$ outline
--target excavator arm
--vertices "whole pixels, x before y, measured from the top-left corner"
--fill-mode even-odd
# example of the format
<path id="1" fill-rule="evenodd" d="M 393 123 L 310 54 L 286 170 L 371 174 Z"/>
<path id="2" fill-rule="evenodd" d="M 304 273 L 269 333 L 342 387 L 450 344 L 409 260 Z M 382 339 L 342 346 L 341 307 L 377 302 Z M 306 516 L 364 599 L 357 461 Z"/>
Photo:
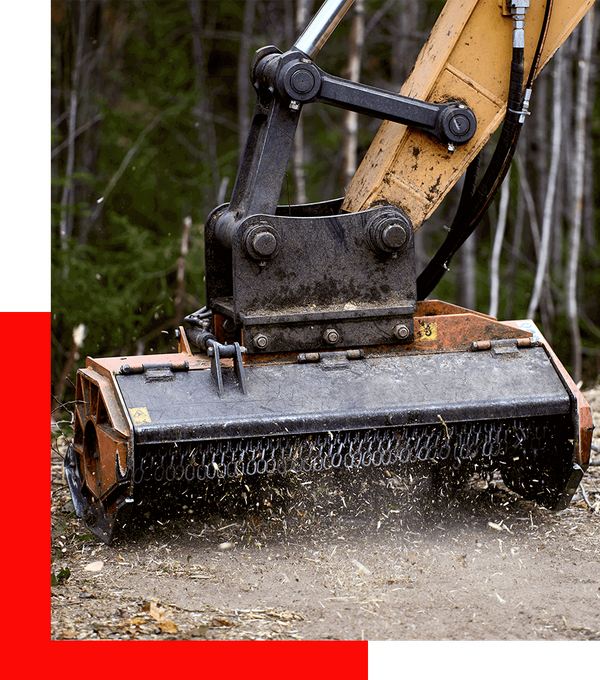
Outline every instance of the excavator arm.
<path id="1" fill-rule="evenodd" d="M 515 114 L 520 125 L 527 114 L 529 95 L 525 98 L 526 89 L 582 19 L 595 0 L 566 0 L 530 3 L 526 0 L 448 0 L 400 93 L 405 96 L 429 102 L 443 102 L 449 98 L 464 102 L 476 116 L 477 130 L 468 143 L 454 149 L 445 148 L 417 129 L 388 122 L 383 123 L 355 175 L 346 194 L 342 208 L 351 212 L 363 210 L 382 201 L 402 208 L 410 218 L 416 231 L 431 215 L 506 118 L 510 93 L 511 66 L 519 49 L 523 52 L 521 67 L 526 75 L 516 96 L 521 100 Z"/>
<path id="2" fill-rule="evenodd" d="M 475 229 L 497 192 L 509 166 L 524 122 L 527 116 L 533 83 L 537 75 L 578 24 L 592 4 L 594 0 L 563 0 L 531 3 L 527 0 L 448 0 L 401 93 L 430 102 L 444 101 L 449 96 L 466 104 L 476 116 L 477 128 L 473 138 L 463 145 L 445 149 L 432 141 L 431 137 L 412 127 L 384 122 L 356 173 L 344 199 L 342 210 L 355 211 L 383 202 L 401 207 L 411 219 L 414 229 L 418 230 L 469 166 L 463 199 L 445 242 L 417 280 L 418 298 L 423 299 L 431 293 L 447 269 L 451 258 Z M 476 186 L 480 152 L 501 123 L 502 133 L 491 161 L 480 183 Z"/>

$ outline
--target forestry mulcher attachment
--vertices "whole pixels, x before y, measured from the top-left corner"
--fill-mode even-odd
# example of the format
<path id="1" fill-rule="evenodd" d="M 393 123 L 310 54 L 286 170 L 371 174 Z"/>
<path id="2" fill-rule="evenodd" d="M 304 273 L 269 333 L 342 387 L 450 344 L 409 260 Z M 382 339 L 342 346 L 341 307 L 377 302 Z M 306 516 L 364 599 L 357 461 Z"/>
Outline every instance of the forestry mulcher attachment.
<path id="1" fill-rule="evenodd" d="M 498 0 L 448 0 L 400 95 L 330 76 L 314 64 L 316 55 L 353 0 L 328 0 L 288 53 L 269 46 L 256 52 L 251 75 L 258 101 L 230 204 L 216 208 L 205 224 L 206 308 L 188 316 L 177 332 L 180 351 L 172 354 L 89 359 L 77 375 L 74 440 L 64 462 L 75 509 L 95 535 L 110 542 L 119 513 L 154 488 L 200 488 L 216 478 L 237 478 L 240 484 L 253 475 L 429 462 L 434 469 L 464 474 L 476 468 L 499 470 L 509 489 L 552 509 L 566 508 L 588 464 L 593 426 L 588 404 L 532 321 L 505 321 L 427 298 L 457 250 L 479 222 L 507 171 L 527 109 L 534 77 L 583 17 L 592 0 L 563 0 L 559 3 Z M 301 108 L 319 101 L 385 120 L 344 198 L 317 204 L 277 207 Z M 417 278 L 415 270 L 414 234 L 464 172 L 465 179 L 458 213 L 439 252 Z M 477 180 L 478 154 L 499 124 L 503 124 L 493 157 L 481 181 Z"/>

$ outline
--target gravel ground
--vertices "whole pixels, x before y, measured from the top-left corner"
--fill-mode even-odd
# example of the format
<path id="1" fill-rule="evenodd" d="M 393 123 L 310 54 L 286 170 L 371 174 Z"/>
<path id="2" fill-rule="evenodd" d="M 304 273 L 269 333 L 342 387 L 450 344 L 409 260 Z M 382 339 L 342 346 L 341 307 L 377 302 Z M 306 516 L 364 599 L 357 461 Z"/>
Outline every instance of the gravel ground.
<path id="1" fill-rule="evenodd" d="M 363 469 L 359 473 L 341 472 L 291 478 L 268 477 L 265 485 L 246 489 L 242 498 L 229 487 L 215 488 L 212 502 L 202 507 L 186 507 L 185 499 L 170 504 L 169 512 L 150 507 L 107 546 L 91 536 L 75 516 L 61 468 L 67 441 L 61 437 L 53 443 L 51 459 L 52 554 L 51 639 L 172 640 L 177 639 L 248 640 L 600 640 L 600 453 L 594 450 L 590 469 L 570 507 L 555 514 L 509 492 L 499 479 L 474 478 L 451 499 L 433 499 L 427 481 L 418 470 Z M 600 387 L 585 392 L 600 424 Z M 598 429 L 593 444 L 600 446 Z"/>

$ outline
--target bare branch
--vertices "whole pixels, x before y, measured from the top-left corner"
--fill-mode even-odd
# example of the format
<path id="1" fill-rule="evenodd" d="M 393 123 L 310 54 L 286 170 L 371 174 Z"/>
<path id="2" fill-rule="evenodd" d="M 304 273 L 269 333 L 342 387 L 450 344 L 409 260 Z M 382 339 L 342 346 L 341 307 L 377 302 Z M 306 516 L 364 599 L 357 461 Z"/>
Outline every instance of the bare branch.
<path id="1" fill-rule="evenodd" d="M 81 134 L 87 130 L 95 124 L 103 120 L 105 115 L 99 114 L 92 119 L 81 126 L 73 133 L 72 138 L 73 140 Z M 51 159 L 53 159 L 70 144 L 72 140 L 69 138 L 56 147 L 51 153 Z"/>
<path id="2" fill-rule="evenodd" d="M 161 121 L 163 113 L 157 114 L 150 124 L 142 131 L 133 145 L 124 158 L 116 173 L 111 178 L 102 194 L 102 198 L 98 199 L 97 205 L 87 225 L 87 231 L 99 217 L 105 201 L 112 191 L 114 187 L 139 149 L 144 139 Z"/>

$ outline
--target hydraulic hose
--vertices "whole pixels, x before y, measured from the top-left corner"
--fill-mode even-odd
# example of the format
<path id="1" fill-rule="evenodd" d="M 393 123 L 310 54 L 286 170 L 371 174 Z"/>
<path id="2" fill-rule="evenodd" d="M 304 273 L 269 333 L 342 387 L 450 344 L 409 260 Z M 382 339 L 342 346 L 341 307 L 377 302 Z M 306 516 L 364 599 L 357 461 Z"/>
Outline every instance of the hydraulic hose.
<path id="1" fill-rule="evenodd" d="M 468 168 L 458 210 L 445 240 L 431 260 L 417 279 L 417 299 L 423 300 L 430 294 L 448 270 L 451 259 L 477 227 L 496 195 L 507 173 L 514 155 L 522 126 L 528 109 L 532 83 L 536 76 L 549 25 L 553 0 L 547 0 L 544 17 L 536 50 L 523 95 L 524 73 L 524 50 L 516 39 L 513 43 L 513 49 L 507 110 L 499 140 L 487 170 L 477 189 L 473 190 L 473 186 L 479 165 L 479 155 L 473 163 L 474 169 Z"/>

